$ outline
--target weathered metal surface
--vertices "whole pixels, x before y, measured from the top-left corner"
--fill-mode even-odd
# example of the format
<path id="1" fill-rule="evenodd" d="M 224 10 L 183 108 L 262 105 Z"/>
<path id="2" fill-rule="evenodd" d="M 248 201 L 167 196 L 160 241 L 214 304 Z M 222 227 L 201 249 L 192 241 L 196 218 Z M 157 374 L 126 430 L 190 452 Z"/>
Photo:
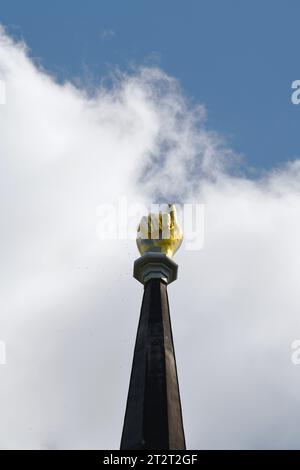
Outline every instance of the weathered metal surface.
<path id="1" fill-rule="evenodd" d="M 121 450 L 138 449 L 154 450 L 159 449 L 185 449 L 185 441 L 177 374 L 169 310 L 167 291 L 167 285 L 159 279 L 150 279 L 145 286 L 135 347 L 121 444 Z"/>

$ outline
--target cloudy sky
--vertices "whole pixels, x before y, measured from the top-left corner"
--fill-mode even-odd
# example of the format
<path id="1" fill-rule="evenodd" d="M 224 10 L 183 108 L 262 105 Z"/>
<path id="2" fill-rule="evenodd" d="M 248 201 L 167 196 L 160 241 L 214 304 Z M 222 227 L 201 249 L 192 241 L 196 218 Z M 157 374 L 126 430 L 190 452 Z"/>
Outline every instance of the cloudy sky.
<path id="1" fill-rule="evenodd" d="M 150 204 L 154 200 L 205 204 L 205 242 L 202 250 L 191 251 L 184 245 L 175 257 L 179 265 L 179 278 L 169 289 L 169 293 L 187 444 L 190 449 L 300 448 L 297 435 L 300 416 L 300 367 L 291 362 L 292 342 L 300 338 L 299 252 L 300 228 L 300 169 L 298 133 L 299 108 L 291 103 L 291 82 L 297 79 L 295 15 L 289 14 L 297 5 L 292 1 L 267 8 L 254 1 L 244 12 L 233 0 L 220 3 L 192 2 L 189 7 L 179 2 L 167 2 L 162 6 L 132 2 L 131 7 L 91 1 L 87 10 L 79 6 L 69 12 L 66 1 L 61 12 L 55 2 L 52 11 L 42 11 L 36 2 L 7 2 L 1 11 L 0 56 L 0 81 L 5 84 L 6 98 L 0 107 L 1 268 L 0 340 L 6 343 L 6 365 L 0 365 L 0 447 L 6 449 L 119 448 L 137 323 L 143 288 L 132 277 L 132 264 L 138 255 L 134 240 L 101 240 L 97 231 L 99 204 L 116 204 L 124 196 L 129 202 Z"/>

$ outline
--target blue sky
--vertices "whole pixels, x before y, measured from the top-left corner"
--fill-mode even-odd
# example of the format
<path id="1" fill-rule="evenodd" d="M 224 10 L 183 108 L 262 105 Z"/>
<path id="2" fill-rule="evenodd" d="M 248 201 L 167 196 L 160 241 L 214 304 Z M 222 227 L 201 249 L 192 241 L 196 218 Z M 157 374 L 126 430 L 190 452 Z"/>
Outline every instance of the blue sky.
<path id="1" fill-rule="evenodd" d="M 291 82 L 299 78 L 298 57 L 300 3 L 292 0 L 276 1 L 190 0 L 186 2 L 177 0 L 151 1 L 136 0 L 126 1 L 63 1 L 41 2 L 30 0 L 25 2 L 10 0 L 1 2 L 1 22 L 17 37 L 23 37 L 31 49 L 32 56 L 38 58 L 44 66 L 60 77 L 78 77 L 85 80 L 91 74 L 96 80 L 108 74 L 113 65 L 125 70 L 135 65 L 146 64 L 158 65 L 165 71 L 179 80 L 185 93 L 192 99 L 205 104 L 208 112 L 208 126 L 226 136 L 233 148 L 246 157 L 248 164 L 260 169 L 268 168 L 299 156 L 298 124 L 300 116 L 300 107 L 291 104 Z"/>
<path id="2" fill-rule="evenodd" d="M 79 77 L 85 79 L 91 74 L 96 80 L 108 74 L 111 66 L 118 66 L 123 70 L 139 64 L 155 64 L 179 80 L 185 93 L 191 98 L 206 105 L 208 112 L 208 126 L 225 135 L 235 150 L 245 155 L 249 165 L 264 169 L 299 156 L 299 141 L 297 129 L 300 109 L 290 103 L 292 81 L 299 78 L 298 57 L 300 3 L 296 1 L 250 1 L 190 0 L 186 2 L 177 0 L 151 1 L 136 0 L 126 1 L 98 1 L 90 0 L 83 2 L 64 1 L 40 2 L 31 0 L 24 2 L 10 0 L 1 2 L 1 21 L 16 37 L 23 37 L 31 49 L 32 55 L 40 60 L 43 65 L 60 77 Z"/>

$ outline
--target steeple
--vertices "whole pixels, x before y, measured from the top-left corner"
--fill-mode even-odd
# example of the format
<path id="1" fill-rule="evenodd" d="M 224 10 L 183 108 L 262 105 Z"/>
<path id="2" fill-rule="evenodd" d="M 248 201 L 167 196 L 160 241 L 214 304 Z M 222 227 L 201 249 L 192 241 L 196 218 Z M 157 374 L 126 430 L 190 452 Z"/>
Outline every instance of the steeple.
<path id="1" fill-rule="evenodd" d="M 170 258 L 182 243 L 182 234 L 177 222 L 175 206 L 168 207 L 168 213 L 151 214 L 143 218 L 140 224 L 138 233 L 137 244 L 142 255 L 134 264 L 134 277 L 144 285 L 144 292 L 136 340 L 123 430 L 121 442 L 121 450 L 138 449 L 154 450 L 159 449 L 185 449 L 185 441 L 177 373 L 168 300 L 167 285 L 177 278 L 177 264 Z"/>

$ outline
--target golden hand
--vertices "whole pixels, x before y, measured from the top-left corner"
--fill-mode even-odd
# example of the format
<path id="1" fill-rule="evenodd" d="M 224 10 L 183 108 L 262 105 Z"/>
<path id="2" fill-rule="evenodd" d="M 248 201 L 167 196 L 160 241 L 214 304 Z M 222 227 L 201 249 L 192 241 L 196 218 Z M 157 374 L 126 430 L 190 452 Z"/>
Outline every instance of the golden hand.
<path id="1" fill-rule="evenodd" d="M 173 256 L 180 246 L 182 242 L 183 236 L 182 232 L 177 220 L 177 212 L 174 204 L 169 204 L 166 212 L 160 212 L 156 214 L 151 213 L 147 216 L 142 217 L 141 221 L 138 227 L 137 240 L 137 245 L 139 250 L 142 255 L 147 252 L 156 252 L 163 253 L 171 257 Z"/>

